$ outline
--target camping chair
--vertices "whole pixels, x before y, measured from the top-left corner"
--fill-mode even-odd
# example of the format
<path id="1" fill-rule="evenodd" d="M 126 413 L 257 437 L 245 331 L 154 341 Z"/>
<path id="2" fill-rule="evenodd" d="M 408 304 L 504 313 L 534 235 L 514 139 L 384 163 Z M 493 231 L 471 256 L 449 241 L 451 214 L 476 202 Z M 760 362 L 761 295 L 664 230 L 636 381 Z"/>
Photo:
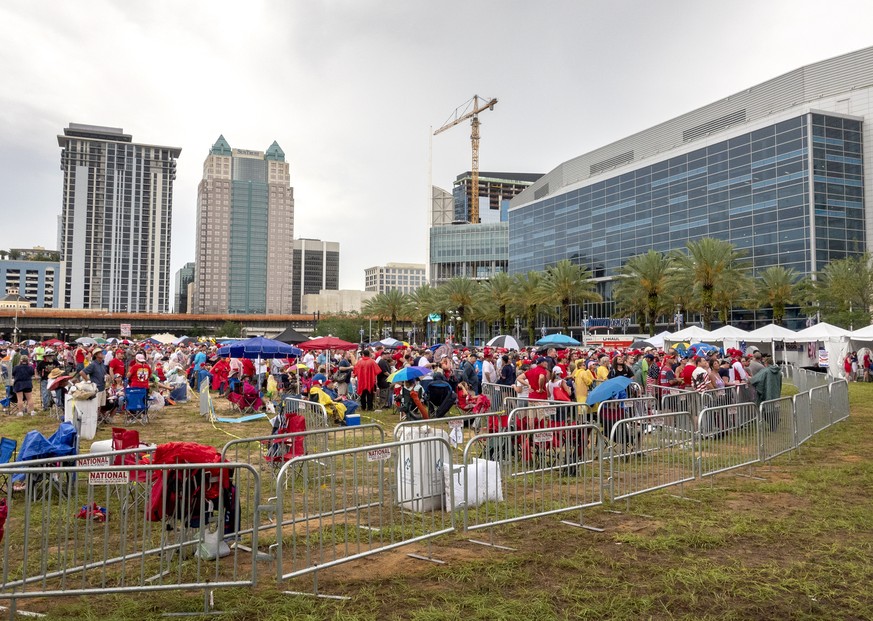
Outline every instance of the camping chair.
<path id="1" fill-rule="evenodd" d="M 126 497 L 122 498 L 122 511 L 126 511 L 132 507 L 136 513 L 148 504 L 147 487 L 148 472 L 139 470 L 130 472 L 126 489 Z M 112 427 L 112 451 L 119 451 L 146 446 L 140 442 L 138 430 Z M 142 454 L 136 453 L 130 453 L 116 456 L 112 465 L 136 465 L 149 463 L 149 459 Z M 117 486 L 120 496 L 122 493 L 122 486 Z"/>
<path id="2" fill-rule="evenodd" d="M 431 382 L 426 391 L 429 418 L 443 418 L 457 401 L 457 396 L 454 390 L 449 383 L 441 380 L 435 380 Z"/>
<path id="3" fill-rule="evenodd" d="M 144 388 L 127 388 L 125 392 L 126 410 L 126 423 L 131 424 L 138 422 L 144 425 L 148 423 L 148 389 Z"/>
<path id="4" fill-rule="evenodd" d="M 231 402 L 233 409 L 243 414 L 252 414 L 261 410 L 264 406 L 263 402 L 257 389 L 250 382 L 246 381 L 238 385 L 235 390 L 229 393 L 227 398 Z"/>
<path id="5" fill-rule="evenodd" d="M 9 438 L 3 437 L 0 441 L 0 465 L 8 464 L 12 462 L 15 451 L 17 447 L 17 441 Z M 0 474 L 0 497 L 7 495 L 8 475 Z"/>
<path id="6" fill-rule="evenodd" d="M 305 454 L 304 438 L 300 436 L 288 437 L 261 441 L 266 450 L 263 458 L 272 468 L 274 475 L 280 470 L 284 463 L 294 458 Z M 304 415 L 298 412 L 288 412 L 278 416 L 272 435 L 279 435 L 306 432 L 306 420 Z"/>

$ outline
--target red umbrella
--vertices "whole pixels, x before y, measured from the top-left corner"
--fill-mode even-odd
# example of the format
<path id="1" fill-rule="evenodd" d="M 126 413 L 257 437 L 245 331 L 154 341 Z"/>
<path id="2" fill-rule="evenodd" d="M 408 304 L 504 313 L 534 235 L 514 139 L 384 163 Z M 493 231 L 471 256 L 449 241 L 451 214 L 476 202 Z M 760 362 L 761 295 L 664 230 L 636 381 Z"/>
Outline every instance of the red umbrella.
<path id="1" fill-rule="evenodd" d="M 64 345 L 64 342 L 58 339 L 52 339 L 45 341 L 42 343 L 44 346 L 48 346 L 53 347 L 59 345 Z"/>
<path id="2" fill-rule="evenodd" d="M 325 337 L 319 337 L 299 344 L 296 346 L 305 351 L 320 350 L 327 350 L 327 354 L 326 358 L 327 364 L 327 376 L 330 377 L 330 350 L 349 350 L 357 348 L 357 344 L 348 342 L 333 336 L 327 336 Z"/>
<path id="3" fill-rule="evenodd" d="M 296 346 L 305 351 L 318 350 L 349 350 L 357 348 L 357 344 L 348 342 L 333 336 L 327 336 L 325 337 L 320 337 L 300 343 Z"/>

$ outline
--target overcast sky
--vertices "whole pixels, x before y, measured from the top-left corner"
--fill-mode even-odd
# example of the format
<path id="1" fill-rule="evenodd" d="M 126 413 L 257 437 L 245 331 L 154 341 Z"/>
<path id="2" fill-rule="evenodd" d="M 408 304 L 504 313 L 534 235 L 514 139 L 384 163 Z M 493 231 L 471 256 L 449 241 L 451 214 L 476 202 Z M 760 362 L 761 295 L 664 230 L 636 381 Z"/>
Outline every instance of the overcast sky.
<path id="1" fill-rule="evenodd" d="M 341 245 L 341 288 L 364 288 L 363 268 L 391 261 L 426 262 L 430 130 L 446 122 L 454 109 L 476 94 L 500 99 L 494 110 L 482 114 L 481 171 L 547 172 L 563 161 L 803 65 L 873 44 L 873 1 L 796 1 L 493 1 L 325 0 L 287 1 L 3 1 L 0 8 L 0 248 L 56 245 L 62 181 L 56 136 L 70 122 L 121 127 L 138 142 L 182 147 L 175 189 L 171 271 L 194 258 L 196 192 L 207 150 L 221 133 L 233 147 L 264 150 L 276 139 L 286 153 L 295 192 L 295 236 L 338 241 Z M 433 138 L 433 184 L 449 189 L 455 176 L 470 168 L 469 125 L 465 124 Z"/>

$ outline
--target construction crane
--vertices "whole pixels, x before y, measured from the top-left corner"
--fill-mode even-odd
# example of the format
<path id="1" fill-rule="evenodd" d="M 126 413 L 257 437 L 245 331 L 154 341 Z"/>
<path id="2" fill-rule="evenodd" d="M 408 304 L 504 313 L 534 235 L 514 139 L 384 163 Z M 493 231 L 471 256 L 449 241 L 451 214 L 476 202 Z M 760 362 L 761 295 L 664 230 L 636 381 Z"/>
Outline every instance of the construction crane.
<path id="1" fill-rule="evenodd" d="M 471 197 L 469 213 L 470 223 L 479 223 L 479 159 L 480 125 L 478 114 L 486 110 L 492 110 L 497 102 L 497 98 L 487 99 L 474 94 L 473 98 L 455 110 L 450 120 L 434 132 L 434 136 L 471 118 L 472 159 L 471 176 Z"/>

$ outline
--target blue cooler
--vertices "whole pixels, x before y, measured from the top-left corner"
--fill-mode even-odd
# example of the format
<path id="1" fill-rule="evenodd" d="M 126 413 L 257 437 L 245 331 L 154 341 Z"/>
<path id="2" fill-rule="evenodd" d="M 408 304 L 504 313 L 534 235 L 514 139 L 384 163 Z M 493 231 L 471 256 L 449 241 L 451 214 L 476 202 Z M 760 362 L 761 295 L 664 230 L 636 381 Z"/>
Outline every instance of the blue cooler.
<path id="1" fill-rule="evenodd" d="M 346 414 L 344 420 L 346 426 L 358 426 L 361 424 L 360 419 L 360 414 Z"/>

